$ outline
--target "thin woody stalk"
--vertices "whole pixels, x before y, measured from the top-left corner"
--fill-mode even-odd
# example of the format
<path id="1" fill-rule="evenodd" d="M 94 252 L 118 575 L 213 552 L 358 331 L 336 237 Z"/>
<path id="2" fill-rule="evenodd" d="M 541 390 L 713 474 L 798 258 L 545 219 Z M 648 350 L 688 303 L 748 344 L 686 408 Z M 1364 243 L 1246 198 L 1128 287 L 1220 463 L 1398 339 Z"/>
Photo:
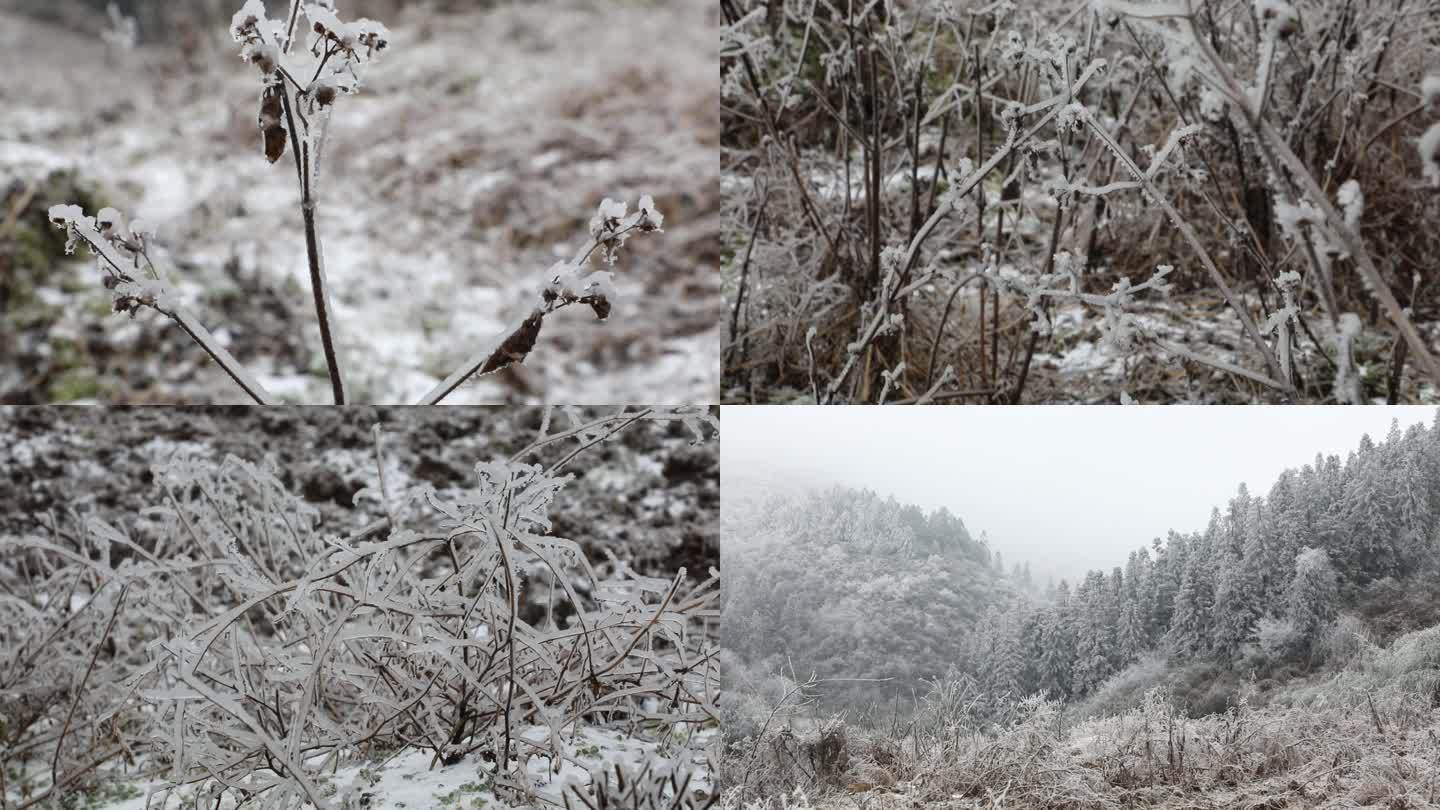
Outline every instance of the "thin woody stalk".
<path id="1" fill-rule="evenodd" d="M 290 93 L 281 78 L 280 85 L 284 107 L 293 148 L 292 152 L 300 178 L 301 203 L 313 300 L 335 405 L 345 405 L 345 391 L 330 324 L 330 301 L 323 263 L 323 253 L 316 226 L 316 214 L 317 204 L 312 189 L 309 143 L 301 134 L 296 125 Z"/>

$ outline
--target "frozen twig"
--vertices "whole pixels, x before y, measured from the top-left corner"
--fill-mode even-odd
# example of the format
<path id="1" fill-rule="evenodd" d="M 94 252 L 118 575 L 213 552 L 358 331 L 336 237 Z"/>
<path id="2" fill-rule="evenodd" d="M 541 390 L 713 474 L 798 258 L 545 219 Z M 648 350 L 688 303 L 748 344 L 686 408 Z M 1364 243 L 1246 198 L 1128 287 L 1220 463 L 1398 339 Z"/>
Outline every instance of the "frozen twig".
<path id="1" fill-rule="evenodd" d="M 643 196 L 636 212 L 626 216 L 626 204 L 605 198 L 591 224 L 589 242 L 577 252 L 571 262 L 559 262 L 547 271 L 547 282 L 541 293 L 540 302 L 521 323 L 505 334 L 494 348 L 486 348 L 473 355 L 419 401 L 418 405 L 436 405 L 473 376 L 483 376 L 524 361 L 534 349 L 546 317 L 558 310 L 573 304 L 587 304 L 599 320 L 607 320 L 611 311 L 614 292 L 610 270 L 587 272 L 589 260 L 598 253 L 607 267 L 613 267 L 618 251 L 632 234 L 660 232 L 664 218 L 649 196 Z"/>

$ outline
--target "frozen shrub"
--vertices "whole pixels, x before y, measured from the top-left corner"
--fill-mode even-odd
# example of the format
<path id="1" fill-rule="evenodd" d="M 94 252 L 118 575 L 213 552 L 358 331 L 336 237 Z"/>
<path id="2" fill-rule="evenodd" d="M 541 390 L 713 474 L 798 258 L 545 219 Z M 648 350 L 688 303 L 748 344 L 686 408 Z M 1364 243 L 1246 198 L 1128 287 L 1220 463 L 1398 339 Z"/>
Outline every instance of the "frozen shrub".
<path id="1" fill-rule="evenodd" d="M 392 49 L 391 34 L 384 24 L 366 18 L 345 21 L 330 2 L 289 1 L 284 18 L 270 20 L 264 1 L 246 0 L 230 21 L 229 32 L 239 47 L 240 59 L 254 68 L 258 89 L 256 112 L 259 154 L 274 165 L 290 155 L 300 191 L 299 215 L 303 225 L 312 297 L 334 403 L 343 405 L 348 397 L 335 335 L 337 329 L 325 267 L 325 254 L 317 226 L 326 135 L 337 109 L 345 107 L 344 98 L 362 92 L 366 71 Z M 455 371 L 423 397 L 419 404 L 437 404 L 466 381 L 525 361 L 536 348 L 546 317 L 574 304 L 586 305 L 600 322 L 608 319 L 615 304 L 613 274 L 620 248 L 634 235 L 660 233 L 664 217 L 647 194 L 628 217 L 626 202 L 604 199 L 590 223 L 589 238 L 569 260 L 556 263 L 537 278 L 538 299 L 527 316 L 482 350 L 471 354 Z M 236 360 L 178 297 L 174 272 L 151 227 L 133 223 L 127 230 L 118 212 L 108 209 L 90 217 L 79 206 L 63 205 L 50 210 L 53 223 L 67 231 L 70 251 L 82 243 L 95 255 L 103 282 L 113 295 L 115 311 L 134 315 L 147 308 L 170 318 L 213 359 L 250 399 L 259 404 L 278 404 L 278 398 Z"/>
<path id="2" fill-rule="evenodd" d="M 718 572 L 655 579 L 614 564 L 596 568 L 576 541 L 552 534 L 550 513 L 565 492 L 576 457 L 640 421 L 661 421 L 706 441 L 719 427 L 707 409 L 619 411 L 596 418 L 566 408 L 545 414 L 538 436 L 515 452 L 476 464 L 468 489 L 443 496 L 427 483 L 393 491 L 381 472 L 376 497 L 386 517 L 346 532 L 324 524 L 316 508 L 289 490 L 274 467 L 230 457 L 217 466 L 179 456 L 155 469 L 156 500 L 134 537 L 94 518 L 62 540 L 23 539 L 4 549 L 8 569 L 30 571 L 22 597 L 0 599 L 0 648 L 16 654 L 4 677 L 6 707 L 0 768 L 12 766 L 26 749 L 41 750 L 56 763 L 38 796 L 61 794 L 110 759 L 141 757 L 164 766 L 165 794 L 183 785 L 213 801 L 258 802 L 266 808 L 334 807 L 325 775 L 354 758 L 415 746 L 440 763 L 476 762 L 485 786 L 517 801 L 537 801 L 530 762 L 559 767 L 568 737 L 591 724 L 663 728 L 679 739 L 717 720 L 718 675 L 712 638 Z M 676 761 L 636 773 L 642 795 L 698 804 L 687 745 L 680 743 Z M 599 781 L 569 792 L 593 802 L 616 791 Z"/>
<path id="3" fill-rule="evenodd" d="M 645 762 L 636 772 L 628 772 L 624 765 L 616 763 L 612 769 L 592 774 L 589 789 L 574 786 L 563 796 L 564 806 L 569 810 L 584 808 L 591 810 L 649 810 L 662 807 L 674 810 L 706 810 L 716 804 L 719 795 L 698 785 L 697 772 L 681 757 L 662 762 L 654 760 Z"/>
<path id="4" fill-rule="evenodd" d="M 1370 630 L 1362 620 L 1352 614 L 1345 614 L 1338 617 L 1326 630 L 1318 645 L 1319 649 L 1317 655 L 1322 658 L 1329 667 L 1337 669 L 1345 668 L 1365 651 L 1375 648 L 1375 640 Z"/>
<path id="5" fill-rule="evenodd" d="M 1267 617 L 1259 620 L 1257 633 L 1260 648 L 1271 662 L 1278 664 L 1303 662 L 1306 648 L 1304 635 L 1292 621 Z"/>
<path id="6" fill-rule="evenodd" d="M 1112 676 L 1105 682 L 1082 704 L 1077 713 L 1083 717 L 1118 714 L 1138 705 L 1151 690 L 1163 686 L 1169 674 L 1166 659 L 1161 655 L 1152 653 Z"/>

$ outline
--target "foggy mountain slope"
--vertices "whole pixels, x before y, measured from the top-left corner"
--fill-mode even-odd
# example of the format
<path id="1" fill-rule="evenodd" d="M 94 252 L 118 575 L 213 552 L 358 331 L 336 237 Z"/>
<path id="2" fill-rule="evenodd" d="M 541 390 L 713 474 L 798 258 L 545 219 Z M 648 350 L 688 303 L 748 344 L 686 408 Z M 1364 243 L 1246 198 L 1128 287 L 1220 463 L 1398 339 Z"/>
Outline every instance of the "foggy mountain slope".
<path id="1" fill-rule="evenodd" d="M 732 655 L 725 784 L 730 802 L 807 795 L 820 807 L 987 807 L 998 794 L 1014 807 L 1259 807 L 1434 806 L 1434 763 L 1440 760 L 1440 496 L 1440 419 L 1428 425 L 1394 423 L 1381 438 L 1359 435 L 1346 453 L 1321 453 L 1286 470 L 1262 493 L 1241 484 L 1201 530 L 1171 533 L 1110 566 L 1024 599 L 1023 571 L 1002 575 L 979 554 L 961 554 L 965 567 L 921 542 L 920 525 L 894 500 L 840 487 L 763 512 L 765 529 L 784 541 L 730 555 L 727 524 L 721 535 L 729 569 L 743 571 L 726 596 L 727 653 Z M 1207 428 L 1196 416 L 1174 411 L 1172 427 Z M 876 691 L 908 684 L 914 687 L 876 705 Z M 1158 440 L 1140 431 L 1134 443 Z"/>
<path id="2" fill-rule="evenodd" d="M 971 538 L 961 521 L 947 512 L 927 513 L 866 491 L 835 487 L 799 495 L 768 495 L 749 504 L 746 513 L 722 521 L 722 552 L 726 563 L 724 650 L 758 672 L 794 669 L 802 679 L 812 672 L 820 678 L 894 679 L 892 684 L 829 684 L 822 690 L 840 705 L 908 692 L 926 679 L 938 677 L 976 652 L 966 648 L 967 630 L 988 612 L 1021 597 L 1013 583 L 992 568 L 990 551 Z"/>

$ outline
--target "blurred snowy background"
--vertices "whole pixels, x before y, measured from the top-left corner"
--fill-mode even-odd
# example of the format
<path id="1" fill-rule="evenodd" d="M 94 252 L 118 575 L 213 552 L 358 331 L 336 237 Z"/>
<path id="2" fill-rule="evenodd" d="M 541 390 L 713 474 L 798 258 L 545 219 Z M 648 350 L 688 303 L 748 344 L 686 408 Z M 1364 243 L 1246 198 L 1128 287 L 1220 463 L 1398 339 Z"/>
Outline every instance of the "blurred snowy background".
<path id="1" fill-rule="evenodd" d="M 632 242 L 620 256 L 615 311 L 605 324 L 576 308 L 549 319 L 527 364 L 468 384 L 448 402 L 704 402 L 718 399 L 719 246 L 717 12 L 706 0 L 560 0 L 549 2 L 339 0 L 343 17 L 370 16 L 390 26 L 393 46 L 366 74 L 363 92 L 338 103 L 329 132 L 318 220 L 338 323 L 341 358 L 353 401 L 413 402 L 472 353 L 488 347 L 534 305 L 546 268 L 581 245 L 595 207 L 606 196 L 631 201 L 650 193 L 665 216 L 665 234 Z M 109 313 L 110 298 L 91 259 L 66 259 L 62 234 L 44 221 L 51 204 L 109 205 L 158 225 L 158 240 L 179 273 L 183 298 L 238 358 L 274 393 L 295 402 L 326 403 L 329 392 L 310 295 L 294 166 L 265 162 L 255 121 L 259 93 L 254 68 L 244 64 L 225 28 L 241 0 L 126 0 L 109 15 L 104 0 L 0 0 L 0 402 L 242 402 L 243 395 L 178 328 L 150 310 L 133 319 Z"/>

